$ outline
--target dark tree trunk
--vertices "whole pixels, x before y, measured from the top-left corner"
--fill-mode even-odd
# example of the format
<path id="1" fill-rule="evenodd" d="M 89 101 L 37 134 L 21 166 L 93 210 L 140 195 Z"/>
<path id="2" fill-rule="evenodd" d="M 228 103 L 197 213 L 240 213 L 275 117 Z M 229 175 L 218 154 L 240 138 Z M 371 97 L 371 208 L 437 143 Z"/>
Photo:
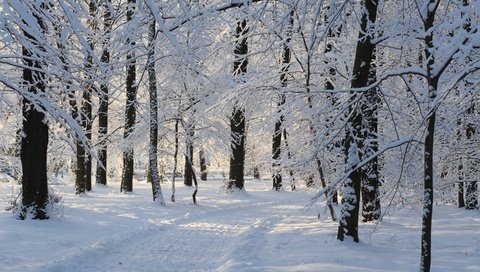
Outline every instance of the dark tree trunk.
<path id="1" fill-rule="evenodd" d="M 245 127 L 244 110 L 235 107 L 232 115 L 230 121 L 231 135 L 232 141 L 231 143 L 232 155 L 230 159 L 229 188 L 234 188 L 244 189 L 244 173 L 245 151 Z"/>
<path id="2" fill-rule="evenodd" d="M 233 188 L 244 189 L 244 174 L 245 152 L 245 125 L 246 127 L 244 109 L 238 105 L 235 105 L 230 118 L 231 138 L 231 147 L 232 155 L 230 159 L 229 188 Z M 237 21 L 236 34 L 236 42 L 234 52 L 235 59 L 233 69 L 233 74 L 237 76 L 243 75 L 247 72 L 248 58 L 247 60 L 248 47 L 246 34 L 248 33 L 247 20 L 243 20 L 238 22 Z"/>
<path id="3" fill-rule="evenodd" d="M 282 178 L 280 166 L 281 147 L 282 129 L 282 124 L 285 116 L 281 115 L 275 124 L 273 137 L 272 142 L 272 153 L 273 183 L 273 187 L 276 191 L 280 191 L 282 188 Z M 285 102 L 285 95 L 281 94 L 280 102 L 278 103 L 279 109 Z"/>
<path id="4" fill-rule="evenodd" d="M 86 180 L 85 175 L 86 177 L 85 164 L 85 149 L 82 142 L 78 139 L 77 138 L 76 145 L 76 168 L 75 175 L 76 173 L 75 186 L 75 192 L 77 195 L 85 193 L 86 189 Z M 83 121 L 81 121 L 83 128 Z M 83 117 L 79 117 L 82 118 L 83 120 Z M 82 115 L 81 112 L 80 115 Z"/>
<path id="5" fill-rule="evenodd" d="M 82 96 L 82 103 L 78 117 L 82 128 L 85 130 L 86 141 L 81 141 L 83 140 L 77 138 L 76 143 L 76 159 L 77 163 L 76 174 L 76 195 L 81 194 L 91 190 L 91 155 L 87 154 L 87 150 L 86 145 L 88 145 L 90 141 L 91 137 L 91 109 L 92 111 L 91 102 L 91 89 L 84 89 Z"/>
<path id="6" fill-rule="evenodd" d="M 289 15 L 289 24 L 286 32 L 287 37 L 283 44 L 282 63 L 280 78 L 280 81 L 282 89 L 281 93 L 279 95 L 279 100 L 277 104 L 279 117 L 275 124 L 273 137 L 272 138 L 272 149 L 273 187 L 276 191 L 280 191 L 283 186 L 282 182 L 282 178 L 279 160 L 281 155 L 281 143 L 283 127 L 284 117 L 283 113 L 281 112 L 283 106 L 286 102 L 286 96 L 283 90 L 287 85 L 287 75 L 289 67 L 291 60 L 291 53 L 290 44 L 292 32 L 294 21 L 294 12 L 293 7 L 289 7 L 292 9 Z"/>
<path id="7" fill-rule="evenodd" d="M 87 84 L 85 89 L 83 93 L 83 104 L 82 111 L 84 111 L 85 117 L 85 133 L 87 140 L 88 150 L 85 150 L 85 159 L 84 163 L 85 167 L 85 189 L 90 192 L 92 188 L 92 158 L 90 145 L 92 136 L 92 93 L 96 92 L 93 81 L 94 79 L 93 75 L 95 72 L 93 57 L 89 52 L 86 59 L 85 68 L 87 75 Z M 96 20 L 97 6 L 98 4 L 96 0 L 92 0 L 89 2 L 90 24 L 90 28 L 93 33 L 97 32 L 97 24 Z M 94 37 L 90 36 L 87 37 L 89 44 L 90 49 L 93 53 L 94 49 Z"/>
<path id="8" fill-rule="evenodd" d="M 188 126 L 187 129 L 186 145 L 185 155 L 184 176 L 184 184 L 187 186 L 192 186 L 193 177 L 194 173 L 193 162 L 193 144 L 194 130 L 192 126 Z"/>
<path id="9" fill-rule="evenodd" d="M 325 48 L 324 52 L 326 56 L 325 66 L 328 70 L 328 75 L 325 79 L 324 86 L 325 90 L 334 90 L 334 79 L 336 75 L 336 70 L 334 64 L 332 64 L 329 54 L 333 51 L 333 42 L 332 40 L 336 37 L 340 36 L 341 30 L 341 26 L 336 27 L 332 25 L 328 30 L 327 35 L 327 39 Z M 326 201 L 331 201 L 331 203 L 338 204 L 338 196 L 336 188 L 332 188 L 329 193 L 328 200 Z M 325 24 L 328 25 L 330 20 L 334 15 L 331 11 L 331 5 L 326 7 L 327 12 L 325 16 Z M 333 109 L 336 105 L 337 99 L 333 93 L 327 93 L 327 98 L 330 102 Z M 327 133 L 329 133 L 330 125 L 331 121 L 328 116 L 326 121 L 327 127 Z M 333 148 L 341 146 L 341 142 L 337 141 L 333 144 Z M 337 170 L 335 166 L 331 171 L 335 173 Z M 332 164 L 336 164 L 332 162 Z"/>
<path id="10" fill-rule="evenodd" d="M 47 219 L 49 218 L 47 210 L 48 196 L 47 169 L 48 126 L 45 118 L 45 114 L 36 109 L 32 102 L 25 97 L 22 102 L 23 126 L 23 136 L 21 142 L 21 162 L 23 175 L 22 176 L 22 204 L 20 218 Z M 45 92 L 45 76 L 43 72 L 40 72 L 42 65 L 36 58 L 35 53 L 31 52 L 27 47 L 22 47 L 22 53 L 24 57 L 23 61 L 25 65 L 22 78 L 30 94 L 34 95 Z M 33 44 L 37 44 L 34 37 L 27 32 L 24 32 L 26 38 Z M 43 22 L 36 14 L 35 16 L 38 23 L 44 31 L 45 28 Z M 37 50 L 43 50 L 39 45 Z"/>
<path id="11" fill-rule="evenodd" d="M 364 176 L 362 182 L 362 212 L 363 222 L 370 222 L 380 219 L 381 213 L 380 198 L 380 194 L 379 190 L 380 184 L 379 176 L 378 157 L 375 157 L 363 167 L 363 172 Z M 363 152 L 365 159 L 378 151 L 378 142 L 377 138 L 378 126 L 378 108 L 380 101 L 377 87 L 366 92 L 362 105 L 362 112 L 364 119 L 364 132 L 366 141 Z M 376 67 L 374 62 L 375 58 L 375 46 L 373 51 L 369 82 L 372 83 L 376 81 Z"/>
<path id="12" fill-rule="evenodd" d="M 261 176 L 259 168 L 256 166 L 254 166 L 253 169 L 253 175 L 254 179 L 259 180 L 261 179 Z"/>
<path id="13" fill-rule="evenodd" d="M 464 194 L 464 184 L 463 179 L 464 177 L 462 171 L 463 173 L 463 165 L 460 164 L 458 167 L 459 174 L 458 177 L 458 189 L 457 193 L 458 207 L 461 208 L 465 207 Z"/>
<path id="14" fill-rule="evenodd" d="M 175 202 L 175 180 L 177 169 L 178 155 L 179 143 L 179 139 L 178 135 L 179 131 L 179 118 L 178 115 L 175 121 L 175 140 L 174 155 L 173 159 L 174 159 L 173 171 L 172 176 L 172 190 L 171 201 L 174 202 Z M 179 109 L 180 111 L 180 106 Z"/>
<path id="15" fill-rule="evenodd" d="M 353 78 L 351 84 L 351 88 L 359 88 L 367 86 L 371 81 L 370 74 L 375 45 L 371 43 L 372 36 L 369 35 L 372 26 L 376 20 L 378 0 L 366 0 L 365 5 L 366 11 L 362 14 L 361 23 L 361 29 L 357 43 L 353 71 Z M 343 241 L 345 236 L 351 237 L 355 242 L 359 242 L 358 231 L 358 223 L 361 181 L 364 176 L 361 169 L 357 169 L 350 174 L 344 183 L 344 195 L 342 201 L 342 206 L 341 217 L 337 237 L 339 240 Z M 345 146 L 346 164 L 346 171 L 349 172 L 356 168 L 362 157 L 361 151 L 364 147 L 364 142 L 357 139 L 363 139 L 362 130 L 362 125 L 363 117 L 358 102 L 358 94 L 352 94 L 351 101 L 355 103 L 350 107 L 350 115 L 346 125 L 346 133 L 344 142 Z"/>
<path id="16" fill-rule="evenodd" d="M 462 156 L 460 156 L 459 159 L 460 163 L 459 163 L 457 168 L 458 172 L 457 174 L 458 178 L 458 186 L 457 195 L 458 207 L 461 208 L 465 207 L 464 194 L 464 181 L 463 183 L 464 177 L 464 168 L 462 160 Z M 457 132 L 457 141 L 461 141 L 462 136 L 461 129 L 462 123 L 461 118 L 457 119 L 457 127 L 458 125 L 459 129 Z"/>
<path id="17" fill-rule="evenodd" d="M 86 82 L 87 82 L 82 91 L 82 100 L 78 118 L 81 126 L 85 132 L 86 140 L 77 139 L 76 144 L 77 167 L 76 172 L 76 194 L 80 194 L 91 190 L 91 157 L 89 145 L 91 138 L 91 130 L 92 124 L 91 122 L 92 116 L 91 95 L 93 91 L 92 77 L 93 69 L 93 56 L 88 52 L 85 60 Z M 96 9 L 94 1 L 90 1 L 89 5 L 91 20 L 93 22 L 95 14 L 94 15 Z M 92 37 L 88 37 L 90 50 L 93 50 L 93 41 Z M 94 30 L 94 22 L 91 26 L 93 32 Z"/>
<path id="18" fill-rule="evenodd" d="M 360 191 L 362 175 L 361 171 L 357 169 L 350 174 L 343 184 L 343 193 L 341 215 L 339 227 L 337 235 L 337 239 L 343 241 L 345 236 L 351 237 L 355 242 L 359 242 L 358 231 L 359 201 L 360 203 Z M 361 137 L 361 116 L 356 109 L 351 109 L 353 112 L 347 121 L 347 128 L 344 141 L 345 141 L 346 172 L 352 171 L 357 165 L 360 162 L 359 151 L 362 147 L 361 143 L 355 140 Z M 352 98 L 355 99 L 355 94 Z"/>
<path id="19" fill-rule="evenodd" d="M 427 118 L 426 123 L 427 127 L 426 132 L 424 150 L 424 192 L 421 241 L 421 249 L 420 272 L 426 272 L 430 271 L 431 261 L 431 238 L 432 224 L 433 202 L 433 168 L 434 146 L 435 121 L 436 115 L 436 108 L 429 108 L 430 112 Z M 440 75 L 433 75 L 433 71 L 435 63 L 435 59 L 432 53 L 434 50 L 433 37 L 433 33 L 432 29 L 434 25 L 435 16 L 437 5 L 435 0 L 430 0 L 429 4 L 429 8 L 424 19 L 424 29 L 427 34 L 424 39 L 425 47 L 425 57 L 427 61 L 426 67 L 428 87 L 428 103 L 433 104 L 437 96 L 438 79 Z"/>
<path id="20" fill-rule="evenodd" d="M 92 109 L 91 100 L 92 88 L 84 91 L 83 101 L 84 105 L 85 117 L 85 135 L 87 139 L 87 143 L 86 143 L 89 148 L 88 151 L 84 149 L 85 159 L 84 163 L 85 169 L 85 187 L 86 191 L 91 191 L 92 187 L 91 177 L 92 175 L 92 158 L 90 148 L 90 144 L 92 136 L 91 129 L 92 131 Z"/>
<path id="21" fill-rule="evenodd" d="M 287 131 L 284 127 L 283 131 L 283 135 L 285 146 L 286 151 L 287 149 L 287 157 L 290 161 L 291 157 L 291 154 L 289 148 L 287 136 Z M 291 190 L 294 191 L 295 191 L 296 187 L 296 182 L 293 170 L 289 169 L 290 182 Z"/>
<path id="22" fill-rule="evenodd" d="M 478 161 L 474 159 L 467 159 L 468 163 L 466 164 L 468 165 L 466 178 L 465 185 L 465 209 L 470 210 L 476 209 L 478 204 L 477 189 L 477 183 L 474 179 L 477 177 L 472 173 L 475 173 L 478 166 Z M 475 114 L 475 109 L 474 111 L 475 104 L 472 104 L 467 111 L 467 115 L 466 134 L 468 143 L 472 143 L 476 131 L 475 124 L 470 120 Z"/>
<path id="23" fill-rule="evenodd" d="M 200 150 L 199 153 L 199 159 L 201 175 L 201 180 L 206 182 L 208 173 L 207 171 L 207 167 L 205 155 L 203 150 Z"/>
<path id="24" fill-rule="evenodd" d="M 158 139 L 158 118 L 157 87 L 155 63 L 155 44 L 156 26 L 156 22 L 153 18 L 149 26 L 149 43 L 148 47 L 149 49 L 147 69 L 148 69 L 149 92 L 150 100 L 150 122 L 149 157 L 148 180 L 152 186 L 152 191 L 153 201 L 163 206 L 165 205 L 160 183 L 160 179 L 158 167 L 157 153 Z"/>
<path id="25" fill-rule="evenodd" d="M 186 163 L 188 163 L 190 168 L 192 169 L 191 175 L 192 181 L 193 179 L 193 184 L 195 187 L 195 189 L 192 195 L 193 204 L 197 204 L 196 196 L 198 191 L 198 183 L 195 172 L 194 173 L 193 168 L 194 170 L 192 160 L 193 160 L 193 156 L 188 156 L 186 159 Z"/>
<path id="26" fill-rule="evenodd" d="M 427 127 L 424 152 L 424 163 L 425 167 L 424 172 L 424 192 L 423 211 L 422 222 L 421 253 L 420 271 L 424 271 L 425 272 L 430 271 L 431 255 L 431 239 L 432 223 L 433 201 L 433 152 L 435 124 L 435 111 L 433 111 L 427 120 Z M 437 84 L 433 81 L 434 85 L 431 85 L 432 87 Z"/>
<path id="27" fill-rule="evenodd" d="M 108 159 L 107 146 L 108 146 L 107 141 L 108 127 L 109 89 L 107 83 L 102 83 L 100 87 L 98 118 L 98 135 L 99 140 L 98 159 L 96 173 L 96 183 L 106 185 L 107 183 L 107 163 Z M 105 41 L 103 45 L 103 49 L 101 58 L 101 62 L 106 65 L 108 65 L 110 61 L 110 52 L 108 48 L 109 44 L 112 25 L 112 14 L 110 10 L 110 6 L 111 0 L 105 0 L 103 18 L 104 16 L 104 25 Z M 108 79 L 104 76 L 103 80 L 107 81 Z"/>
<path id="28" fill-rule="evenodd" d="M 126 96 L 127 94 L 125 113 L 125 122 L 124 139 L 128 140 L 130 135 L 133 133 L 136 114 L 136 110 L 135 108 L 137 88 L 136 83 L 136 66 L 135 55 L 133 47 L 135 46 L 135 41 L 129 37 L 126 44 L 130 46 L 126 58 L 127 63 Z M 123 167 L 120 192 L 133 192 L 134 159 L 134 150 L 132 145 L 128 145 L 123 152 Z M 136 0 L 128 0 L 127 15 L 127 23 L 133 20 L 132 19 L 135 11 Z"/>

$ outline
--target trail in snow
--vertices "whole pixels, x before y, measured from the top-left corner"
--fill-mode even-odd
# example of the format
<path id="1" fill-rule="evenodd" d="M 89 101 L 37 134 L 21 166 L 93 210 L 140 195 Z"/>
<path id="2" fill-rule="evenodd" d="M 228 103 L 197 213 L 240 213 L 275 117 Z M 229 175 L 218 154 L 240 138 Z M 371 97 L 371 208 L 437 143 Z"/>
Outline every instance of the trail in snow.
<path id="1" fill-rule="evenodd" d="M 325 203 L 320 203 L 317 208 L 306 210 L 304 206 L 315 192 L 299 187 L 297 192 L 274 192 L 269 181 L 247 181 L 247 192 L 219 193 L 222 180 L 211 180 L 201 184 L 198 196 L 199 206 L 191 204 L 191 188 L 181 186 L 177 188 L 177 202 L 168 204 L 167 208 L 157 206 L 151 202 L 150 184 L 136 182 L 134 194 L 118 194 L 119 183 L 112 183 L 106 187 L 95 187 L 93 191 L 81 197 L 74 196 L 74 188 L 69 182 L 61 183 L 53 187 L 64 197 L 63 216 L 44 221 L 20 221 L 4 210 L 6 204 L 0 204 L 0 272 L 79 272 L 166 271 L 170 272 L 195 271 L 243 272 L 268 271 L 360 271 L 364 272 L 383 271 L 418 271 L 421 215 L 407 207 L 397 207 L 377 225 L 365 223 L 359 226 L 361 243 L 339 242 L 335 238 L 338 225 L 328 219 Z M 432 270 L 437 272 L 464 271 L 480 271 L 480 241 L 480 212 L 463 210 L 450 206 L 436 206 L 434 214 Z M 0 193 L 5 196 L 12 192 L 11 184 L 0 183 Z M 169 195 L 167 182 L 164 192 Z"/>
<path id="2" fill-rule="evenodd" d="M 96 271 L 100 272 L 121 271 L 248 271 L 262 271 L 260 257 L 267 242 L 265 237 L 284 216 L 275 215 L 264 218 L 258 218 L 258 214 L 265 215 L 277 210 L 280 204 L 272 201 L 254 203 L 242 203 L 229 206 L 219 210 L 205 209 L 201 206 L 191 206 L 192 212 L 187 214 L 183 217 L 165 221 L 160 221 L 147 228 L 143 227 L 132 231 L 129 235 L 122 237 L 113 237 L 106 241 L 94 244 L 70 256 L 53 261 L 35 271 L 47 271 L 58 272 L 62 271 L 83 272 Z M 279 203 L 285 204 L 285 200 Z"/>

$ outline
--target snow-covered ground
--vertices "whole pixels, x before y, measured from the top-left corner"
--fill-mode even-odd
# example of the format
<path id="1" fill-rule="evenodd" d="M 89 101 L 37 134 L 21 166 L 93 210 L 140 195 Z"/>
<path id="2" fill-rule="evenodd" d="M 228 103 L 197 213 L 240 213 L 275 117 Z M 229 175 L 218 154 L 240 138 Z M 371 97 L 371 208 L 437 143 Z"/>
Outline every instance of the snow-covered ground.
<path id="1" fill-rule="evenodd" d="M 360 224 L 361 243 L 336 241 L 337 224 L 330 221 L 323 203 L 309 209 L 305 207 L 314 192 L 302 188 L 295 192 L 275 192 L 270 190 L 270 181 L 259 181 L 247 180 L 246 187 L 247 191 L 228 194 L 221 192 L 222 181 L 218 179 L 200 183 L 198 206 L 191 204 L 192 188 L 184 187 L 181 179 L 177 184 L 177 203 L 168 202 L 168 207 L 159 207 L 151 202 L 150 185 L 143 182 L 135 182 L 134 193 L 126 195 L 118 193 L 119 183 L 112 182 L 108 187 L 95 186 L 93 191 L 81 197 L 75 197 L 72 183 L 60 182 L 50 187 L 63 198 L 63 204 L 56 209 L 57 217 L 44 221 L 18 220 L 5 210 L 15 190 L 14 182 L 0 182 L 0 271 L 46 271 L 50 272 L 71 271 L 258 271 L 418 271 L 421 216 L 416 208 L 391 208 L 380 224 Z M 450 206 L 436 206 L 434 212 L 432 271 L 480 271 L 480 215 L 478 211 L 467 211 Z M 170 183 L 164 183 L 162 188 L 166 199 L 170 199 Z"/>

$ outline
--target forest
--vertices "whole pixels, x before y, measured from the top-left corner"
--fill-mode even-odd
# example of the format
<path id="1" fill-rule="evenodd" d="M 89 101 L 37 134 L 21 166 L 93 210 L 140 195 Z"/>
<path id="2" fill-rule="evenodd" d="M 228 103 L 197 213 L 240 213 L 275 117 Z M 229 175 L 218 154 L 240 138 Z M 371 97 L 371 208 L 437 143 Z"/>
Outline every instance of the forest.
<path id="1" fill-rule="evenodd" d="M 281 201 L 292 201 L 308 210 L 317 209 L 311 216 L 335 228 L 334 238 L 338 243 L 363 242 L 361 227 L 381 224 L 392 210 L 415 206 L 419 213 L 418 270 L 432 271 L 434 211 L 452 208 L 459 217 L 470 217 L 478 225 L 467 228 L 477 244 L 473 256 L 478 258 L 480 249 L 479 217 L 478 186 L 480 156 L 478 139 L 480 75 L 480 4 L 474 0 L 228 0 L 0 0 L 0 147 L 0 178 L 3 206 L 19 225 L 27 219 L 53 219 L 67 194 L 87 205 L 89 197 L 109 194 L 111 188 L 129 206 L 130 197 L 147 194 L 156 209 L 172 209 L 180 202 L 197 204 L 176 211 L 188 212 L 214 196 L 241 202 L 238 193 L 267 189 L 269 198 Z M 220 271 L 268 271 L 266 267 L 230 267 L 223 265 Z M 282 205 L 272 205 L 271 214 L 283 215 Z M 471 270 L 480 269 L 478 259 Z M 344 267 L 334 271 L 351 271 Z"/>

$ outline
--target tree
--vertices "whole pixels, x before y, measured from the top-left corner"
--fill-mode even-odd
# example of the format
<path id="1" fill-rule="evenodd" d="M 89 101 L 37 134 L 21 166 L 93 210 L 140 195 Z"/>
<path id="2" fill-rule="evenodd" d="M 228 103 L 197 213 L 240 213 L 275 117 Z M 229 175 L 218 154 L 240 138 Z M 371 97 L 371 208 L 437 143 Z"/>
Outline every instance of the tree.
<path id="1" fill-rule="evenodd" d="M 127 140 L 135 128 L 136 108 L 136 95 L 137 91 L 136 78 L 136 66 L 135 53 L 133 48 L 136 44 L 135 39 L 131 37 L 132 33 L 128 33 L 127 43 L 130 47 L 126 57 L 127 65 L 126 90 L 127 100 L 126 98 L 125 117 L 124 139 Z M 134 157 L 134 148 L 130 145 L 125 148 L 123 155 L 123 166 L 121 184 L 121 192 L 132 192 L 133 190 Z M 136 0 L 128 0 L 127 13 L 127 24 L 131 22 L 133 19 L 136 4 Z"/>
<path id="2" fill-rule="evenodd" d="M 108 123 L 109 93 L 109 86 L 105 83 L 108 79 L 105 75 L 103 79 L 104 82 L 100 85 L 100 89 L 98 115 L 98 132 L 99 138 L 98 159 L 96 173 L 96 183 L 106 185 L 107 183 L 107 163 L 108 159 L 107 146 Z M 102 64 L 107 65 L 110 61 L 110 52 L 109 48 L 110 35 L 112 28 L 112 23 L 111 0 L 105 0 L 104 3 L 103 26 L 104 36 L 103 48 L 101 58 Z"/>
<path id="3" fill-rule="evenodd" d="M 286 102 L 286 96 L 283 90 L 287 85 L 287 74 L 291 60 L 291 38 L 294 22 L 294 11 L 293 7 L 289 7 L 290 9 L 287 29 L 286 34 L 287 36 L 283 44 L 282 60 L 282 64 L 280 77 L 281 89 L 277 103 L 279 116 L 275 123 L 274 131 L 272 139 L 272 148 L 273 188 L 277 191 L 281 190 L 283 185 L 282 182 L 282 176 L 279 168 L 280 165 L 279 160 L 281 156 L 281 143 L 283 127 L 284 117 L 283 113 L 281 111 L 283 106 Z"/>
<path id="4" fill-rule="evenodd" d="M 465 209 L 470 210 L 476 209 L 478 204 L 477 189 L 477 181 L 475 180 L 476 176 L 475 175 L 477 167 L 476 166 L 478 162 L 475 158 L 467 158 L 467 172 L 465 184 Z M 466 133 L 467 139 L 471 145 L 471 143 L 476 132 L 476 127 L 472 120 L 475 113 L 475 104 L 472 104 L 467 110 L 467 116 Z"/>
<path id="5" fill-rule="evenodd" d="M 188 186 L 192 186 L 193 177 L 194 173 L 193 160 L 194 146 L 193 148 L 194 128 L 194 124 L 192 123 L 190 124 L 186 124 L 185 129 L 186 134 L 185 141 L 185 151 L 184 178 L 184 184 Z"/>
<path id="6" fill-rule="evenodd" d="M 206 182 L 208 173 L 207 170 L 207 166 L 205 154 L 203 149 L 202 148 L 199 152 L 199 160 L 201 175 L 201 180 Z"/>
<path id="7" fill-rule="evenodd" d="M 346 160 L 346 172 L 352 172 L 344 182 L 341 217 L 337 237 L 339 240 L 343 241 L 345 236 L 351 237 L 355 242 L 359 242 L 358 231 L 358 221 L 360 197 L 360 188 L 363 175 L 361 168 L 354 170 L 362 160 L 361 153 L 364 147 L 362 131 L 362 126 L 363 118 L 359 102 L 362 95 L 358 93 L 352 93 L 351 99 L 350 114 L 347 120 L 346 127 L 346 134 L 344 139 Z M 365 9 L 362 14 L 359 35 L 355 55 L 355 59 L 353 69 L 353 78 L 351 82 L 352 89 L 365 87 L 372 81 L 371 76 L 371 67 L 374 55 L 375 46 L 372 42 L 371 27 L 375 24 L 377 13 L 378 0 L 367 0 L 365 3 Z"/>
<path id="8" fill-rule="evenodd" d="M 34 219 L 49 219 L 47 208 L 48 200 L 47 167 L 48 125 L 45 114 L 38 103 L 28 97 L 24 97 L 22 101 L 23 126 L 21 146 L 22 182 L 22 204 L 20 216 L 21 219 L 29 218 L 30 216 Z M 46 26 L 40 14 L 40 10 L 36 10 L 33 6 L 28 6 L 27 12 L 36 20 L 31 20 L 23 19 L 23 32 L 27 40 L 25 45 L 22 48 L 23 61 L 25 65 L 23 72 L 22 78 L 26 89 L 30 96 L 42 95 L 46 88 L 44 68 L 42 62 L 42 54 L 44 54 L 42 46 L 43 42 L 37 39 L 46 31 Z M 46 7 L 43 3 L 40 8 L 45 9 Z"/>
<path id="9" fill-rule="evenodd" d="M 230 145 L 232 153 L 230 159 L 229 184 L 228 185 L 229 188 L 237 188 L 243 191 L 244 185 L 244 174 L 245 152 L 245 128 L 246 124 L 245 119 L 245 109 L 236 102 L 234 106 L 230 120 L 231 141 Z M 233 74 L 236 76 L 240 76 L 247 73 L 248 57 L 247 59 L 248 49 L 247 36 L 248 32 L 247 21 L 245 19 L 237 21 L 237 24 L 235 37 L 236 37 L 234 53 L 234 57 Z"/>
<path id="10" fill-rule="evenodd" d="M 148 35 L 149 39 L 148 49 L 149 47 L 147 68 L 148 72 L 149 89 L 150 103 L 150 125 L 149 154 L 148 179 L 152 186 L 153 201 L 163 206 L 165 205 L 160 183 L 160 179 L 158 167 L 157 153 L 158 137 L 158 119 L 157 86 L 155 63 L 155 48 L 156 26 L 156 21 L 153 16 L 152 17 L 149 27 L 149 31 Z"/>
<path id="11" fill-rule="evenodd" d="M 430 107 L 426 121 L 426 130 L 424 150 L 424 193 L 422 223 L 421 248 L 420 271 L 425 272 L 430 271 L 431 261 L 431 240 L 432 224 L 433 202 L 433 167 L 434 145 L 435 124 L 436 114 L 436 107 Z M 424 12 L 419 10 L 422 18 L 424 30 L 427 34 L 424 38 L 425 47 L 424 51 L 427 62 L 425 67 L 427 75 L 428 100 L 432 106 L 437 96 L 438 88 L 438 83 L 441 73 L 434 72 L 435 56 L 433 53 L 435 47 L 433 38 L 434 32 L 431 31 L 434 25 L 436 11 L 439 5 L 440 1 L 433 0 L 429 0 L 428 3 L 429 8 Z"/>
<path id="12" fill-rule="evenodd" d="M 361 188 L 362 200 L 362 212 L 363 222 L 368 222 L 380 219 L 381 214 L 380 197 L 379 186 L 380 188 L 379 173 L 378 156 L 376 156 L 366 164 L 362 169 L 363 175 Z M 369 157 L 378 152 L 378 141 L 377 137 L 378 131 L 378 109 L 380 102 L 378 88 L 373 88 L 366 92 L 364 97 L 362 100 L 362 114 L 364 121 L 364 134 L 363 138 L 365 139 L 364 149 L 362 153 L 365 158 Z M 368 84 L 374 83 L 376 80 L 375 49 L 375 45 L 373 45 L 373 50 Z"/>

